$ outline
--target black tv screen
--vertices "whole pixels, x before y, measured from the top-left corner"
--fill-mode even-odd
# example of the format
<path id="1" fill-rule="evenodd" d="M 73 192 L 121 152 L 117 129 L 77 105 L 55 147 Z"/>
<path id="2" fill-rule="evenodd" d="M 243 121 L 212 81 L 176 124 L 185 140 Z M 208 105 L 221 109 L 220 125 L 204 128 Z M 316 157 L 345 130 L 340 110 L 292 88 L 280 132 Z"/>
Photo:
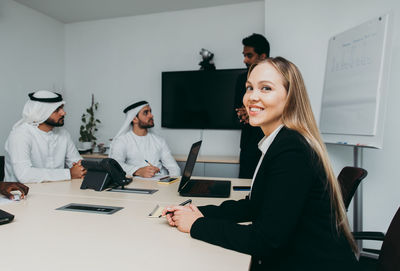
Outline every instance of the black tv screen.
<path id="1" fill-rule="evenodd" d="M 223 69 L 225 70 L 203 71 L 186 71 L 162 72 L 162 127 L 171 128 L 200 129 L 240 129 L 239 122 L 235 110 L 235 89 L 237 81 L 239 75 L 246 73 L 247 69 Z"/>

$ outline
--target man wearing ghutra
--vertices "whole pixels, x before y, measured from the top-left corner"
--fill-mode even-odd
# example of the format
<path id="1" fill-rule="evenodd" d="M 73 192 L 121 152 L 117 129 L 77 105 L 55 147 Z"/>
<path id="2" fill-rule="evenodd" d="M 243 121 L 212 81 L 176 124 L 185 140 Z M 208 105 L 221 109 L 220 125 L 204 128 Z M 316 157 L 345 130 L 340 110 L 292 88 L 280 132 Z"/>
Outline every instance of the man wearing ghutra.
<path id="1" fill-rule="evenodd" d="M 79 178 L 83 178 L 86 173 L 80 162 L 82 159 L 72 141 L 70 134 L 63 128 L 65 112 L 63 108 L 65 103 L 60 94 L 43 90 L 28 94 L 30 99 L 25 104 L 22 115 L 22 119 L 14 125 L 6 142 L 5 147 L 5 181 L 18 181 L 24 183 L 48 181 L 55 181 Z"/>
<path id="2" fill-rule="evenodd" d="M 114 138 L 110 150 L 110 157 L 118 161 L 127 174 L 148 178 L 152 177 L 159 172 L 161 175 L 180 176 L 180 169 L 172 155 L 164 139 L 148 131 L 148 129 L 154 127 L 154 121 L 150 106 L 147 101 L 140 101 L 129 106 L 122 111 L 127 115 L 125 121 L 120 130 Z"/>

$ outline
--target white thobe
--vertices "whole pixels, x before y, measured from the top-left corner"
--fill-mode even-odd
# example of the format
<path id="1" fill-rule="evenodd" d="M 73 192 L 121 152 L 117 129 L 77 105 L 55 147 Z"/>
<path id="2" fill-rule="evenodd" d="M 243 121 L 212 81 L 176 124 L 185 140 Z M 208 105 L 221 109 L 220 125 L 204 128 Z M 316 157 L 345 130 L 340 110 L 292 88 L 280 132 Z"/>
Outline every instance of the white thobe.
<path id="1" fill-rule="evenodd" d="M 133 175 L 138 169 L 148 166 L 145 160 L 149 162 L 160 169 L 162 175 L 180 176 L 180 168 L 171 154 L 169 147 L 164 139 L 154 134 L 148 132 L 146 136 L 139 136 L 130 131 L 125 134 L 116 138 L 112 144 L 112 147 L 110 157 L 116 160 L 129 175 Z"/>
<path id="2" fill-rule="evenodd" d="M 41 130 L 36 126 L 25 123 L 20 126 L 12 130 L 5 144 L 5 181 L 18 181 L 23 183 L 65 180 L 71 179 L 70 168 L 74 162 L 77 162 L 82 159 L 73 143 L 70 135 L 64 128 L 56 127 L 48 133 Z"/>

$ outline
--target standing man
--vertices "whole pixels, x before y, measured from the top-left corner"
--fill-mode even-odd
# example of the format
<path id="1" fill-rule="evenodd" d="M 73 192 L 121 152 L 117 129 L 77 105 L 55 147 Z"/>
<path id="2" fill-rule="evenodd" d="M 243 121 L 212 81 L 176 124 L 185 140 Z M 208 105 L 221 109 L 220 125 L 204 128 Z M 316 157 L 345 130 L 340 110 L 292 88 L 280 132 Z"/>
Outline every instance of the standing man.
<path id="1" fill-rule="evenodd" d="M 24 107 L 22 119 L 14 125 L 6 142 L 5 147 L 5 181 L 16 181 L 24 183 L 48 181 L 55 181 L 79 178 L 83 178 L 87 171 L 81 165 L 80 160 L 82 159 L 73 143 L 69 134 L 62 126 L 64 125 L 64 117 L 66 113 L 63 108 L 65 103 L 60 94 L 43 90 L 28 94 L 29 98 Z"/>
<path id="2" fill-rule="evenodd" d="M 118 161 L 127 174 L 148 178 L 152 177 L 159 172 L 161 175 L 180 176 L 180 169 L 172 155 L 164 139 L 148 131 L 148 129 L 154 127 L 154 121 L 150 106 L 147 101 L 140 101 L 129 106 L 122 111 L 126 114 L 125 122 L 113 140 L 110 151 L 110 157 Z"/>
<path id="3" fill-rule="evenodd" d="M 259 160 L 261 156 L 261 152 L 258 147 L 258 142 L 265 136 L 259 127 L 252 127 L 248 121 L 248 115 L 242 101 L 244 95 L 246 91 L 247 72 L 238 77 L 235 92 L 235 107 L 237 115 L 241 123 L 242 130 L 240 144 L 240 159 L 239 178 L 252 178 Z M 253 34 L 247 37 L 242 40 L 244 61 L 243 61 L 247 67 L 249 69 L 252 64 L 269 57 L 270 49 L 268 40 L 262 35 L 253 33 Z"/>

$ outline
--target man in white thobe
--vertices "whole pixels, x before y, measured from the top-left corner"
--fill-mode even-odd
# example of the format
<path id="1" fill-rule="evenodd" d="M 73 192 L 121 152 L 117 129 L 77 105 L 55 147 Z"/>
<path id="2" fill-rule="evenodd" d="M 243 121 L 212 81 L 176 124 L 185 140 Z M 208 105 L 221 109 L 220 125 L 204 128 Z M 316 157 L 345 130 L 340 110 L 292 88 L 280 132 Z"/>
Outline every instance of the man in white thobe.
<path id="1" fill-rule="evenodd" d="M 24 107 L 21 120 L 14 125 L 6 142 L 5 147 L 5 181 L 11 182 L 16 181 L 23 183 L 66 180 L 77 178 L 81 178 L 85 175 L 86 171 L 81 165 L 81 158 L 73 142 L 69 133 L 63 128 L 65 112 L 63 107 L 65 103 L 60 94 L 43 90 L 28 94 L 29 98 Z"/>
<path id="2" fill-rule="evenodd" d="M 118 133 L 113 140 L 110 151 L 110 157 L 118 161 L 128 175 L 138 176 L 148 178 L 154 177 L 157 174 L 175 176 L 180 176 L 180 169 L 172 155 L 164 139 L 148 131 L 148 129 L 154 127 L 154 119 L 149 104 L 145 101 L 140 101 L 129 106 L 122 111 L 126 114 L 125 122 Z"/>

